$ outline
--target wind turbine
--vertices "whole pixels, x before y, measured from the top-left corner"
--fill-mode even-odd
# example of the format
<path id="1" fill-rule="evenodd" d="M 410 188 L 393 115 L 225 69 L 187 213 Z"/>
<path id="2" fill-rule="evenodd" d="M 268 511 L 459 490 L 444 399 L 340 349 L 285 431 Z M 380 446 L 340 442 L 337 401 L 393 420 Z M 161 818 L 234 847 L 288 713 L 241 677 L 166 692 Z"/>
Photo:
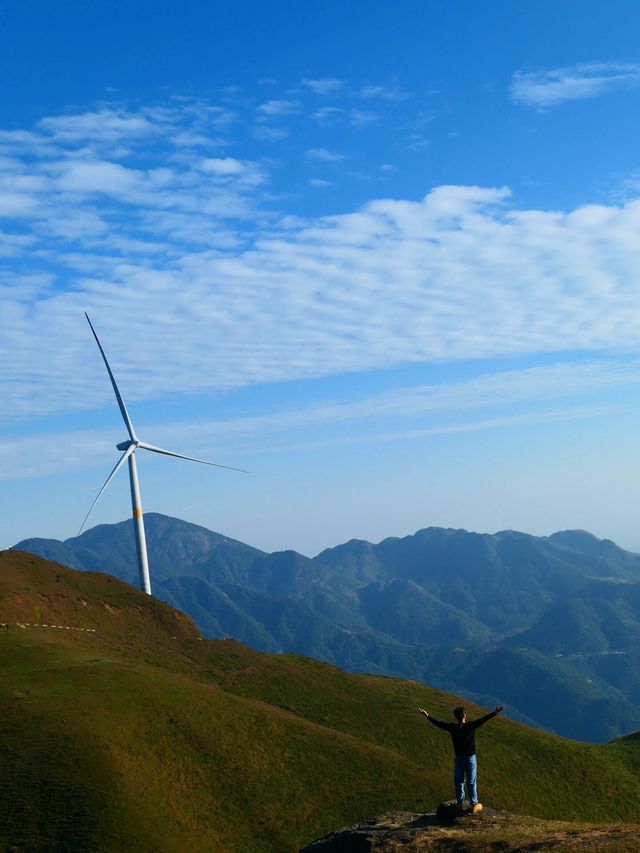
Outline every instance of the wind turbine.
<path id="1" fill-rule="evenodd" d="M 83 522 L 78 535 L 82 532 L 89 517 L 100 497 L 124 462 L 128 462 L 131 491 L 132 510 L 134 525 L 141 589 L 150 595 L 151 589 L 144 523 L 135 455 L 138 448 L 160 454 L 236 471 L 247 472 L 239 469 L 169 451 L 139 440 L 136 433 L 102 346 L 86 311 L 85 316 L 92 331 L 108 373 L 129 436 L 127 440 L 116 445 L 117 449 L 122 451 L 122 455 L 114 467 L 91 506 Z"/>

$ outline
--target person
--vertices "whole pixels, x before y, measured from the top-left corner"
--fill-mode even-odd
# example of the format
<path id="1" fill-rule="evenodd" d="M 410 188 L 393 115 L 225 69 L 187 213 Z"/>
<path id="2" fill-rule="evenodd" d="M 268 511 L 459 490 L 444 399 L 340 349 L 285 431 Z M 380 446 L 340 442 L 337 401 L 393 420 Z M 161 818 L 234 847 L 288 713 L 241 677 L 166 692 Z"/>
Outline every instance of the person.
<path id="1" fill-rule="evenodd" d="M 451 736 L 455 755 L 454 772 L 454 781 L 458 811 L 462 813 L 464 808 L 465 778 L 471 809 L 471 814 L 478 814 L 482 809 L 482 804 L 478 801 L 477 786 L 477 767 L 475 733 L 478 728 L 504 710 L 504 706 L 497 706 L 494 710 L 482 717 L 475 720 L 468 720 L 464 707 L 456 707 L 453 712 L 457 722 L 449 723 L 438 720 L 433 717 L 423 708 L 418 709 L 432 724 L 449 732 Z"/>

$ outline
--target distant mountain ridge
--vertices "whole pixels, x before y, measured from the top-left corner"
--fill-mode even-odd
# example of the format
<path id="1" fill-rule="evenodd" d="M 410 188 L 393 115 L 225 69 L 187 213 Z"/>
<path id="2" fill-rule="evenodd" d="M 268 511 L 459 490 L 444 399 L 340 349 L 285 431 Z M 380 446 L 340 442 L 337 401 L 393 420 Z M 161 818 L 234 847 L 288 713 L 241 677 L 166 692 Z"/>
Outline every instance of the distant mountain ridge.
<path id="1" fill-rule="evenodd" d="M 432 527 L 403 538 L 388 538 L 377 544 L 354 539 L 309 559 L 291 550 L 269 554 L 199 526 L 157 514 L 145 516 L 154 595 L 190 614 L 206 637 L 231 636 L 264 652 L 296 651 L 352 671 L 400 675 L 468 695 L 487 704 L 500 701 L 508 705 L 513 716 L 577 739 L 606 740 L 640 727 L 640 557 L 583 531 L 565 531 L 541 538 L 511 530 L 489 535 Z M 84 570 L 109 572 L 137 586 L 132 524 L 101 525 L 67 541 L 26 539 L 15 547 Z"/>

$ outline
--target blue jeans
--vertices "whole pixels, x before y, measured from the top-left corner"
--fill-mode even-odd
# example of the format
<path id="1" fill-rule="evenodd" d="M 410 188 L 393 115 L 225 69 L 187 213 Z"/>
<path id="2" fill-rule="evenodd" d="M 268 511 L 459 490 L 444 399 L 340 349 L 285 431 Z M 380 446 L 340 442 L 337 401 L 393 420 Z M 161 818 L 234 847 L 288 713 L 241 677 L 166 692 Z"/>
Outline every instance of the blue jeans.
<path id="1" fill-rule="evenodd" d="M 456 756 L 455 761 L 454 779 L 457 802 L 461 804 L 464 800 L 464 783 L 466 776 L 468 798 L 472 806 L 478 802 L 477 787 L 477 766 L 476 755 L 471 756 Z"/>

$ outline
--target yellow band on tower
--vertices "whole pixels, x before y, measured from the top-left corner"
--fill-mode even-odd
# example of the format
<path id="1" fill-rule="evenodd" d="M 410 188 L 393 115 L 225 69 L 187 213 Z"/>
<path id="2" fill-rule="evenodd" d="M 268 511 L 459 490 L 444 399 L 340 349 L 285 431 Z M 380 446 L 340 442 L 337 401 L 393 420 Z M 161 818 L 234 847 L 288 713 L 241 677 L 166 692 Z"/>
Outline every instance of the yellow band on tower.
<path id="1" fill-rule="evenodd" d="M 143 514 L 142 509 L 140 508 L 134 508 L 133 513 L 134 517 L 137 518 L 142 518 Z"/>

